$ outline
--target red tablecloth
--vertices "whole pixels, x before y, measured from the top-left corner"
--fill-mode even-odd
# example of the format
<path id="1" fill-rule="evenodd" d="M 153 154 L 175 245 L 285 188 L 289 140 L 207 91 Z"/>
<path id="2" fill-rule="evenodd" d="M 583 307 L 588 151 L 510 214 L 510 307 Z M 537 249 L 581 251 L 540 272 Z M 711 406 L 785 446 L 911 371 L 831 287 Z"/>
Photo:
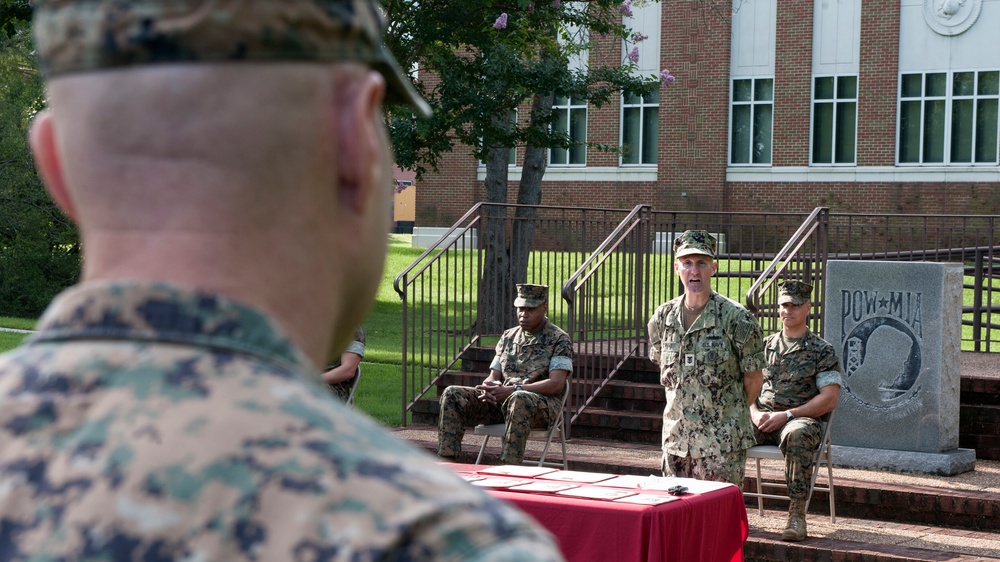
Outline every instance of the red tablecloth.
<path id="1" fill-rule="evenodd" d="M 544 525 L 558 540 L 568 562 L 658 562 L 662 561 L 695 562 L 741 561 L 743 544 L 750 532 L 742 492 L 734 485 L 721 489 L 703 493 L 684 495 L 678 500 L 654 506 L 637 505 L 618 502 L 567 497 L 559 495 L 493 490 L 492 494 L 512 503 Z M 449 464 L 458 472 L 475 471 L 484 466 Z"/>

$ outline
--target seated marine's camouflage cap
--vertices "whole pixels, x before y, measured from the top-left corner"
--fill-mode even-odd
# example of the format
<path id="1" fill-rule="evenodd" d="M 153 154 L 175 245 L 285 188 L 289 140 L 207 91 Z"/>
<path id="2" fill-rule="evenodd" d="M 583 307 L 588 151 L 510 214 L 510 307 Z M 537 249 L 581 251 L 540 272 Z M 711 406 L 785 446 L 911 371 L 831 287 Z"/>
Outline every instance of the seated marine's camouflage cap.
<path id="1" fill-rule="evenodd" d="M 810 301 L 813 287 L 810 284 L 799 281 L 790 280 L 780 283 L 778 287 L 779 292 L 778 305 L 790 302 L 796 305 L 800 305 Z"/>
<path id="2" fill-rule="evenodd" d="M 533 308 L 541 305 L 547 303 L 547 299 L 548 287 L 544 285 L 522 284 L 517 284 L 517 297 L 514 302 L 514 307 L 520 307 Z"/>
<path id="3" fill-rule="evenodd" d="M 336 62 L 356 61 L 367 64 L 383 75 L 387 83 L 387 101 L 411 106 L 422 115 L 430 115 L 430 109 L 384 45 L 382 35 L 385 24 L 378 5 L 369 0 L 35 0 L 34 34 L 42 69 L 49 78 L 66 73 L 161 63 L 267 61 Z"/>
<path id="4" fill-rule="evenodd" d="M 706 231 L 702 230 L 689 230 L 684 232 L 674 240 L 673 247 L 675 258 L 679 258 L 685 256 L 695 254 L 706 255 L 710 257 L 715 258 L 717 243 L 716 239 Z"/>

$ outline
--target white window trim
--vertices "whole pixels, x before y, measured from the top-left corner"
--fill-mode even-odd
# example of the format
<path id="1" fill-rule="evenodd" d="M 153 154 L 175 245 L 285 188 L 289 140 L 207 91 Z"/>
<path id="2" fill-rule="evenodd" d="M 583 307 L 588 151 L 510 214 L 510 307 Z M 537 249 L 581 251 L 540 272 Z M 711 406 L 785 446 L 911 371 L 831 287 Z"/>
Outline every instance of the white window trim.
<path id="1" fill-rule="evenodd" d="M 857 163 L 858 135 L 858 98 L 860 90 L 860 77 L 856 74 L 839 74 L 831 75 L 823 74 L 812 76 L 811 95 L 809 141 L 809 158 L 810 166 L 821 167 L 855 167 Z M 837 106 L 841 99 L 836 96 L 839 79 L 846 77 L 855 77 L 855 98 L 843 98 L 843 101 L 854 101 L 855 107 L 854 154 L 851 162 L 847 163 L 828 162 L 819 163 L 813 162 L 815 132 L 815 126 L 816 104 L 821 101 L 825 103 L 833 103 L 833 123 L 835 129 L 837 120 Z M 834 78 L 834 97 L 828 100 L 817 100 L 815 89 L 817 78 Z M 836 134 L 834 133 L 833 151 L 836 152 Z"/>
<path id="2" fill-rule="evenodd" d="M 657 165 L 644 165 L 643 166 L 613 167 L 573 167 L 567 166 L 547 167 L 543 179 L 546 182 L 656 182 L 658 178 Z M 522 167 L 511 167 L 509 170 L 508 181 L 514 182 L 521 180 Z M 484 181 L 486 176 L 485 166 L 481 166 L 477 172 L 477 180 Z"/>
<path id="3" fill-rule="evenodd" d="M 776 119 L 774 94 L 775 88 L 775 80 L 773 75 L 767 76 L 743 76 L 729 78 L 729 95 L 728 108 L 729 114 L 727 135 L 728 139 L 726 159 L 728 166 L 737 167 L 760 167 L 769 168 L 773 166 L 774 150 L 774 124 Z M 755 163 L 751 162 L 734 164 L 732 160 L 733 126 L 733 109 L 736 104 L 734 100 L 734 86 L 736 80 L 750 80 L 752 85 L 750 102 L 738 102 L 742 105 L 748 105 L 752 108 L 755 105 L 766 103 L 753 100 L 757 80 L 771 80 L 772 90 L 772 98 L 768 102 L 771 106 L 771 153 L 768 163 Z M 751 143 L 752 139 L 753 113 L 751 109 Z M 750 157 L 752 161 L 752 148 Z"/>
<path id="4" fill-rule="evenodd" d="M 873 183 L 891 183 L 904 182 L 908 183 L 981 182 L 1000 182 L 1000 166 L 985 167 L 981 166 L 937 166 L 900 167 L 892 166 L 850 167 L 789 167 L 753 168 L 742 166 L 727 168 L 726 182 L 809 183 L 842 182 Z"/>
<path id="5" fill-rule="evenodd" d="M 659 109 L 660 105 L 659 100 L 655 103 L 650 103 L 646 102 L 646 96 L 640 96 L 641 100 L 639 104 L 630 104 L 626 107 L 633 108 L 639 108 L 640 112 L 640 132 L 639 136 L 641 144 L 644 135 L 642 127 L 644 126 L 643 111 L 647 108 L 655 108 Z M 625 118 L 624 114 L 626 109 L 625 96 L 620 96 L 619 113 L 619 141 L 618 145 L 620 149 L 624 149 L 624 130 Z M 627 163 L 623 162 L 621 153 L 619 156 L 619 166 L 625 168 L 634 168 L 646 166 L 656 167 L 656 163 L 651 164 L 647 163 Z M 640 144 L 638 149 L 640 154 L 641 161 L 642 145 Z M 657 162 L 659 159 L 659 152 L 657 148 Z M 659 135 L 656 136 L 658 141 Z"/>
<path id="6" fill-rule="evenodd" d="M 977 76 L 981 72 L 997 72 L 997 68 L 981 69 L 928 70 L 924 71 L 900 71 L 898 75 L 897 88 L 896 120 L 895 131 L 896 141 L 895 162 L 898 167 L 909 168 L 943 168 L 960 170 L 966 169 L 986 168 L 990 169 L 1000 167 L 1000 155 L 997 161 L 980 163 L 968 162 L 951 163 L 951 143 L 953 103 L 957 99 L 987 99 L 991 96 L 981 96 L 977 94 L 970 96 L 956 96 L 953 92 L 954 74 L 970 72 Z M 920 75 L 923 83 L 927 74 L 946 74 L 945 96 L 928 96 L 924 90 L 925 86 L 922 84 L 920 97 L 907 97 L 905 101 L 914 101 L 919 100 L 921 104 L 921 126 L 918 152 L 922 161 L 923 157 L 925 135 L 923 119 L 923 111 L 927 100 L 943 99 L 945 103 L 944 120 L 944 162 L 900 162 L 902 139 L 900 133 L 900 125 L 902 109 L 904 98 L 902 97 L 903 79 L 904 75 Z"/>

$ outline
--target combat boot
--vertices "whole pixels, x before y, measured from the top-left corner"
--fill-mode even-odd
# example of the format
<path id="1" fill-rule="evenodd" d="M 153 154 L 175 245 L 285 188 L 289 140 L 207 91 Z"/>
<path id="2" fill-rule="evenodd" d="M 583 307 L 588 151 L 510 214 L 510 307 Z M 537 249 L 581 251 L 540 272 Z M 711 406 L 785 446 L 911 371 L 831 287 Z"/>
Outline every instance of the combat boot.
<path id="1" fill-rule="evenodd" d="M 805 499 L 792 499 L 789 509 L 788 521 L 786 527 L 783 531 L 781 537 L 783 541 L 801 541 L 805 539 L 807 535 L 807 530 L 805 514 Z"/>

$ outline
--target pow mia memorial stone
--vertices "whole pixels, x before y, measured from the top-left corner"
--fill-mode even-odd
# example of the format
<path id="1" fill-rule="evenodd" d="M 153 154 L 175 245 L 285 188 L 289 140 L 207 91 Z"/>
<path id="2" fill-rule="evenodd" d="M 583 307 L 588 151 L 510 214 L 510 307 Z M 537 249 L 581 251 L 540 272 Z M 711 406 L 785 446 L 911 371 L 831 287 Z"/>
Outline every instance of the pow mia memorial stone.
<path id="1" fill-rule="evenodd" d="M 832 427 L 833 461 L 839 466 L 946 475 L 956 474 L 975 469 L 975 450 L 958 448 L 959 432 L 960 360 L 963 271 L 962 264 L 839 261 L 828 261 L 824 321 L 825 339 L 835 346 L 843 369 L 844 381 Z"/>

